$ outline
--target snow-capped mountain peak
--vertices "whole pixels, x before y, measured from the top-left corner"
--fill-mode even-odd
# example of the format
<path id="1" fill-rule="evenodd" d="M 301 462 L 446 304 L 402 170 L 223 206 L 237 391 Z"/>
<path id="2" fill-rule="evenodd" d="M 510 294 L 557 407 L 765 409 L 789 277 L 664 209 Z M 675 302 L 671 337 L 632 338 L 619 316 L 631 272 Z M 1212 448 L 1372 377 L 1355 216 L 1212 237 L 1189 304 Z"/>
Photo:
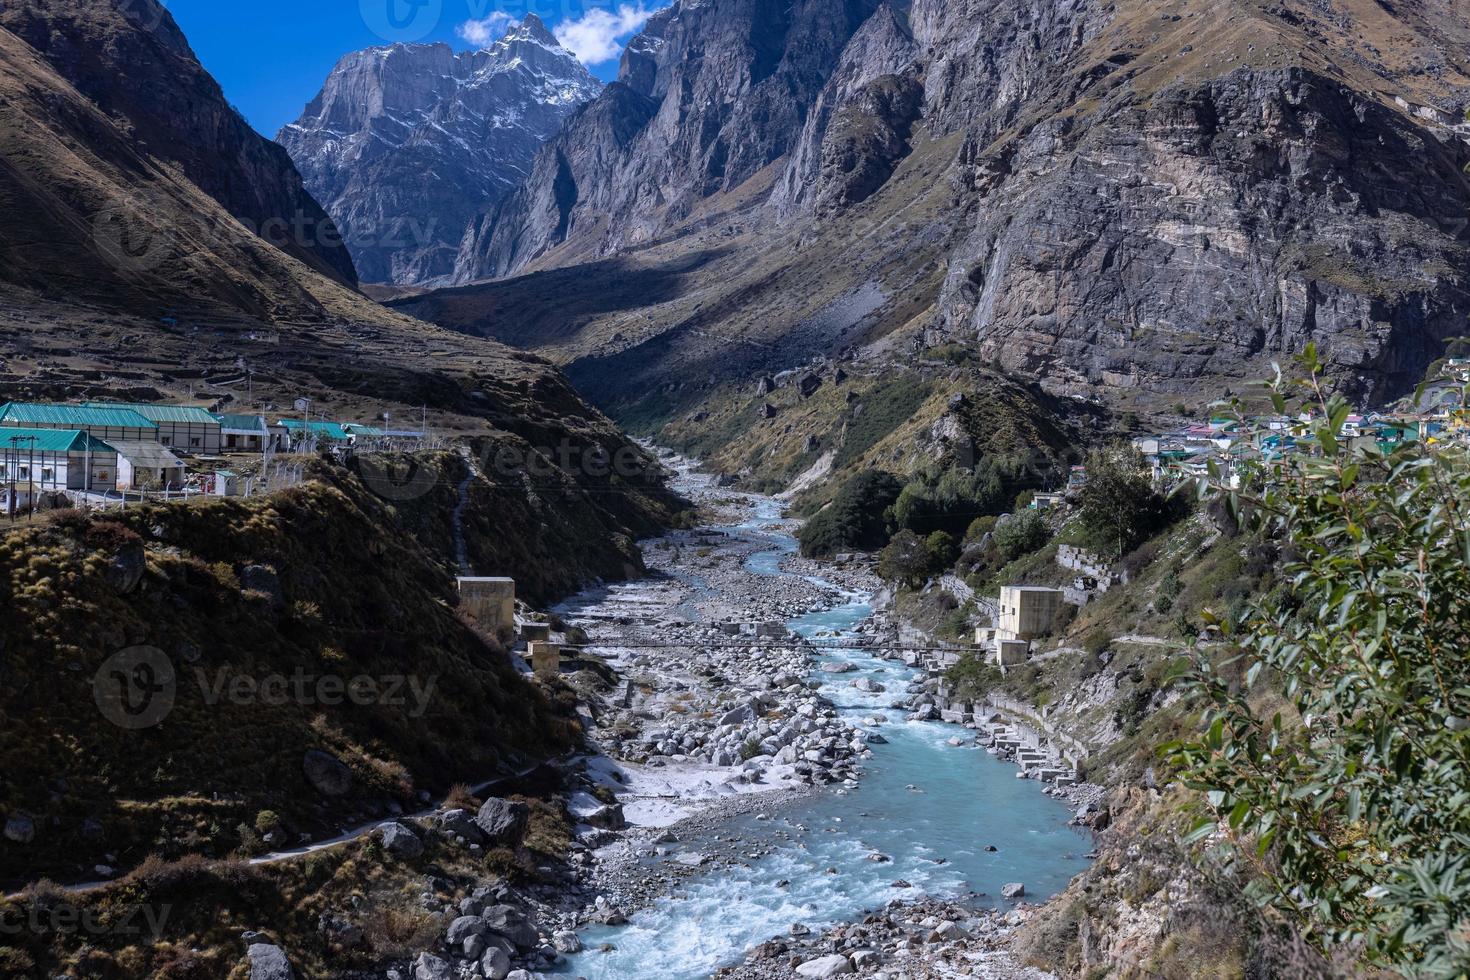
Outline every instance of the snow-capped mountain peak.
<path id="1" fill-rule="evenodd" d="M 394 44 L 344 55 L 298 120 L 282 129 L 277 138 L 300 168 L 307 187 L 342 229 L 363 281 L 408 284 L 428 281 L 451 272 L 462 235 L 472 220 L 506 194 L 527 172 L 536 151 L 570 113 L 596 96 L 602 86 L 532 13 L 481 50 L 456 53 L 446 44 Z"/>

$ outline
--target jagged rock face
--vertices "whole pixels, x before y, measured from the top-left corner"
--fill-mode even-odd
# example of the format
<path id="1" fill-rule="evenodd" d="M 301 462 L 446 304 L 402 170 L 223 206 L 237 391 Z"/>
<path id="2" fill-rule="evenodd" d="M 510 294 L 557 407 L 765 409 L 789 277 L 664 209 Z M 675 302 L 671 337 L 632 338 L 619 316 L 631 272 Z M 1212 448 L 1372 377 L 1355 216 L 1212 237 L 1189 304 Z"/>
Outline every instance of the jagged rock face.
<path id="1" fill-rule="evenodd" d="M 1217 393 L 1315 341 L 1360 397 L 1376 401 L 1412 388 L 1470 309 L 1469 125 L 1457 125 L 1470 98 L 1470 7 L 1423 2 L 1180 0 L 1166 7 L 1144 0 L 888 0 L 870 9 L 811 0 L 757 22 L 758 0 L 724 3 L 677 2 L 628 47 L 619 84 L 612 86 L 543 151 L 526 185 L 467 234 L 454 276 L 461 282 L 615 256 L 674 269 L 685 256 L 705 256 L 710 270 L 683 283 L 699 305 L 652 299 L 638 319 L 624 305 L 584 320 L 585 346 L 558 331 L 555 343 L 578 360 L 571 373 L 614 405 L 664 384 L 686 391 L 852 350 L 896 350 L 891 335 L 902 330 L 916 348 L 958 343 L 1057 392 L 1160 396 Z M 633 325 L 640 341 L 608 350 Z M 821 30 L 808 20 L 821 7 L 828 15 Z"/>
<path id="2" fill-rule="evenodd" d="M 1119 17 L 1118 4 L 1097 0 L 1063 0 L 1040 4 L 1011 0 L 914 0 L 910 20 L 917 43 L 926 53 L 926 125 L 936 135 L 963 131 L 982 145 L 1029 111 L 1054 102 L 1058 89 L 1088 48 Z M 1073 82 L 1079 93 L 1088 86 Z M 1070 102 L 1076 94 L 1060 99 Z"/>
<path id="3" fill-rule="evenodd" d="M 396 45 L 356 52 L 343 58 L 299 119 L 278 134 L 312 190 L 340 226 L 364 281 L 413 284 L 449 275 L 466 228 L 483 210 L 491 208 L 526 176 L 538 149 L 576 109 L 596 96 L 602 87 L 533 13 L 487 49 L 456 54 L 448 45 Z"/>
<path id="4" fill-rule="evenodd" d="M 841 107 L 822 139 L 816 207 L 818 214 L 827 213 L 862 202 L 882 187 L 911 148 L 909 140 L 922 103 L 923 87 L 913 76 L 884 75 L 865 86 Z"/>
<path id="5" fill-rule="evenodd" d="M 1286 355 L 1317 341 L 1353 382 L 1354 394 L 1374 400 L 1417 383 L 1445 340 L 1461 331 L 1470 294 L 1463 227 L 1450 216 L 1464 214 L 1470 191 L 1463 168 L 1470 155 L 1416 128 L 1404 116 L 1313 73 L 1241 70 L 1206 84 L 1168 89 L 1144 105 L 1129 101 L 1082 131 L 1063 120 L 1040 124 L 998 156 L 976 160 L 971 169 L 988 188 L 966 240 L 955 249 L 939 306 L 945 329 L 1010 369 L 1047 377 L 1055 386 L 1156 386 L 1162 381 L 1225 375 L 1256 354 Z"/>
<path id="6" fill-rule="evenodd" d="M 886 180 L 899 159 L 908 152 L 908 137 L 922 107 L 922 84 L 911 75 L 902 74 L 914 66 L 919 53 L 904 15 L 886 3 L 865 22 L 843 51 L 840 64 L 818 97 L 772 197 L 772 203 L 779 215 L 786 219 L 819 201 L 815 210 L 826 213 L 836 206 L 864 199 Z M 842 120 L 828 137 L 835 113 Z"/>
<path id="7" fill-rule="evenodd" d="M 250 230 L 287 254 L 344 283 L 356 285 L 354 266 L 330 219 L 305 188 L 289 157 L 280 147 L 260 137 L 228 103 L 216 82 L 201 66 L 169 13 L 155 0 L 18 0 L 0 5 L 0 26 L 26 42 L 53 70 L 115 120 L 123 121 L 131 136 L 154 157 L 177 166 L 188 180 L 208 194 Z"/>
<path id="8" fill-rule="evenodd" d="M 463 282 L 513 273 L 549 250 L 570 241 L 582 255 L 608 254 L 652 239 L 690 215 L 707 197 L 736 189 L 787 153 L 801 134 L 810 107 L 826 83 L 850 38 L 874 10 L 873 0 L 723 0 L 719 3 L 681 2 L 655 15 L 624 53 L 619 80 L 541 151 L 528 184 L 471 229 L 454 275 Z"/>
<path id="9" fill-rule="evenodd" d="M 586 215 L 593 208 L 583 190 L 609 204 L 620 192 L 619 185 L 607 172 L 611 162 L 623 158 L 658 110 L 658 103 L 620 82 L 611 83 L 600 97 L 570 119 L 560 133 L 536 155 L 530 178 L 500 205 L 476 219 L 463 238 L 453 275 L 457 282 L 495 276 L 520 267 L 567 239 L 577 207 Z"/>

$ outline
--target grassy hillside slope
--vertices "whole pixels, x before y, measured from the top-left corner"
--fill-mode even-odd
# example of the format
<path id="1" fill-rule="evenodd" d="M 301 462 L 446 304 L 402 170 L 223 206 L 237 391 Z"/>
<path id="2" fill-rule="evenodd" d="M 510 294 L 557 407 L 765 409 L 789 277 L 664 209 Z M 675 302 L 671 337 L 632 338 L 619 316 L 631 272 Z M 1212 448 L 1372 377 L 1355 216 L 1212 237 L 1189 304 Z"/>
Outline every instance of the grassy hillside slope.
<path id="1" fill-rule="evenodd" d="M 0 541 L 0 597 L 7 612 L 0 626 L 0 821 L 22 816 L 33 830 L 29 842 L 6 841 L 0 851 L 0 878 L 10 883 L 47 875 L 63 879 L 94 879 L 96 864 L 127 869 L 149 854 L 215 856 L 295 845 L 300 835 L 329 836 L 340 828 L 417 807 L 421 791 L 440 795 L 456 782 L 478 782 L 562 751 L 571 743 L 574 728 L 516 675 L 505 656 L 456 610 L 453 580 L 437 558 L 354 478 L 339 470 L 323 470 L 317 480 L 269 498 L 144 509 L 89 519 L 68 517 L 13 532 Z M 155 708 L 133 716 L 99 708 L 98 692 L 116 690 L 116 654 L 135 648 L 155 650 L 173 672 L 172 709 L 155 720 Z M 327 782 L 308 778 L 307 753 L 328 752 Z M 341 689 L 353 678 L 371 678 L 374 686 L 361 704 Z M 305 678 L 306 687 L 256 687 L 276 678 Z"/>

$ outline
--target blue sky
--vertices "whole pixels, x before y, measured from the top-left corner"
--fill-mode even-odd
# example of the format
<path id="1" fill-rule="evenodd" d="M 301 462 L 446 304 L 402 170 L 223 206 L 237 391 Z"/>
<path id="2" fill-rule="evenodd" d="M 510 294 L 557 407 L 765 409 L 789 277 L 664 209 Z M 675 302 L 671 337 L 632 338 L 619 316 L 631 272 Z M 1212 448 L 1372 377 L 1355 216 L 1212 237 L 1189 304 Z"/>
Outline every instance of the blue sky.
<path id="1" fill-rule="evenodd" d="M 262 134 L 273 138 L 282 125 L 295 119 L 318 90 L 338 58 L 350 51 L 397 41 L 443 41 L 461 50 L 479 46 L 501 35 L 506 24 L 531 12 L 538 14 L 599 78 L 615 78 L 621 48 L 652 11 L 667 4 L 669 0 L 255 0 L 247 4 L 215 0 L 164 0 L 206 68 L 219 81 L 227 97 Z"/>

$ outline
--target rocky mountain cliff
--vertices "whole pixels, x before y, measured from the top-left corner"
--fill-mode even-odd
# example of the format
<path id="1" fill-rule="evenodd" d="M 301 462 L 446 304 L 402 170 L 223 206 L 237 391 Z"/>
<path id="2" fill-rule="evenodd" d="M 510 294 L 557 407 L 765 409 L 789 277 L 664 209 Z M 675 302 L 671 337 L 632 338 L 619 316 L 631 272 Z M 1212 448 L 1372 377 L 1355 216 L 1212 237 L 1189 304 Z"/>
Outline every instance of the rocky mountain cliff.
<path id="1" fill-rule="evenodd" d="M 83 3 L 79 0 L 17 0 L 0 5 L 0 29 L 25 43 L 66 85 L 90 104 L 78 112 L 99 112 L 150 160 L 173 169 L 214 200 L 248 231 L 320 272 L 351 286 L 357 282 L 351 258 L 327 215 L 302 186 L 300 176 L 280 147 L 260 137 L 227 102 L 216 81 L 203 69 L 167 10 L 155 0 L 107 0 Z M 88 123 L 88 136 L 112 137 Z M 59 116 L 73 115 L 66 106 L 53 105 Z M 48 129 L 64 123 L 56 118 Z"/>
<path id="2" fill-rule="evenodd" d="M 677 3 L 628 46 L 620 77 L 539 153 L 530 181 L 467 236 L 455 277 L 463 284 L 520 276 L 413 299 L 406 306 L 455 328 L 513 337 L 571 364 L 573 379 L 628 418 L 660 420 L 695 407 L 723 383 L 828 357 L 893 358 L 953 344 L 1057 392 L 1090 394 L 1144 407 L 1189 396 L 1207 399 L 1315 339 L 1357 396 L 1379 400 L 1415 384 L 1470 309 L 1470 185 L 1464 111 L 1470 100 L 1470 12 L 1432 0 L 1304 0 L 983 2 L 807 0 L 775 12 L 755 2 Z M 566 297 L 564 280 L 608 284 L 598 304 Z M 640 298 L 611 287 L 633 276 L 651 286 Z"/>
<path id="3" fill-rule="evenodd" d="M 400 44 L 356 52 L 343 57 L 297 122 L 283 128 L 278 137 L 302 172 L 307 186 L 339 224 L 364 281 L 415 285 L 451 274 L 465 229 L 478 214 L 498 202 L 529 173 L 535 153 L 573 111 L 596 96 L 602 86 L 532 13 L 495 43 L 482 50 L 457 54 L 446 44 Z"/>
<path id="4" fill-rule="evenodd" d="M 742 186 L 790 151 L 812 101 L 818 96 L 852 35 L 873 12 L 874 0 L 729 0 L 719 3 L 679 3 L 653 16 L 624 52 L 618 81 L 541 151 L 528 184 L 471 229 L 454 275 L 459 282 L 513 273 L 546 251 L 566 243 L 571 252 L 606 254 L 649 241 L 672 223 L 688 218 L 704 200 Z"/>

